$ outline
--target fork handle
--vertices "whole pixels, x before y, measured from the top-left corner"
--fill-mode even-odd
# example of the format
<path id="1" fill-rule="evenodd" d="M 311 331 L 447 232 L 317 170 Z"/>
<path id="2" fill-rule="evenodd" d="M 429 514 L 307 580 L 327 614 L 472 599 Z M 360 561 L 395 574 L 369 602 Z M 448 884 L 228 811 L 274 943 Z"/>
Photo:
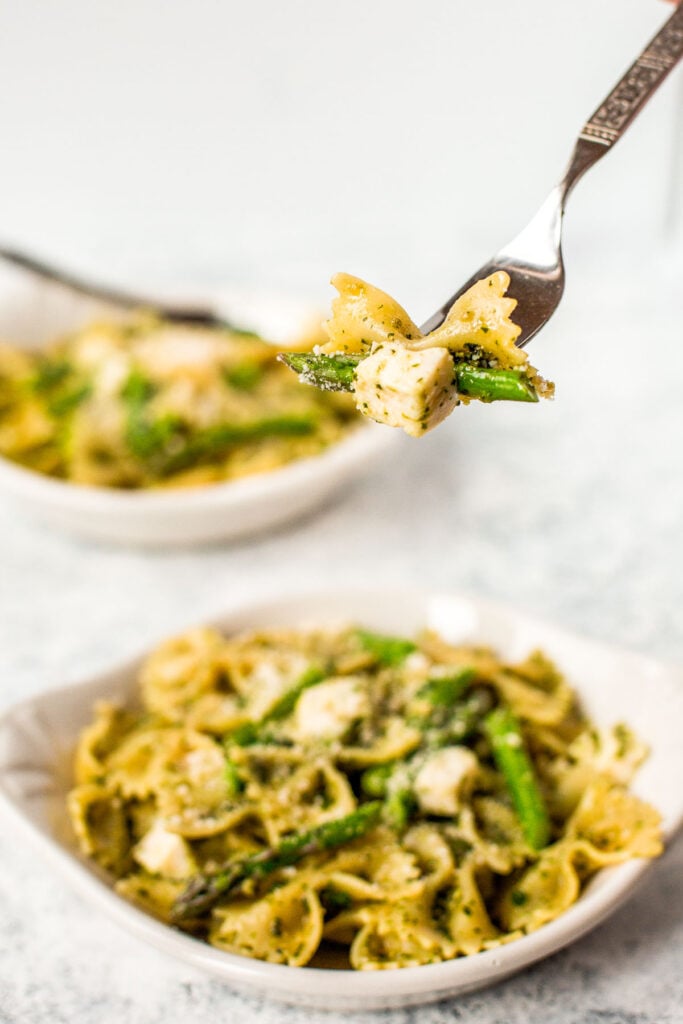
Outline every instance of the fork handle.
<path id="1" fill-rule="evenodd" d="M 610 93 L 585 124 L 580 132 L 568 170 L 562 183 L 565 199 L 569 192 L 586 170 L 601 158 L 621 137 L 643 107 L 683 55 L 683 3 L 681 3 Z"/>

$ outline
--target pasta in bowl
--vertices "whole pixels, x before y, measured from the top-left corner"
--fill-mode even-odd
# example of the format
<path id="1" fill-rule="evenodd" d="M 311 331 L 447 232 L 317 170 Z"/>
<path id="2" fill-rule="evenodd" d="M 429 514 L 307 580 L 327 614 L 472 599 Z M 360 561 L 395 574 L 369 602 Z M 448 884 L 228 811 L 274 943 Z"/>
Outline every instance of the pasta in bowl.
<path id="1" fill-rule="evenodd" d="M 113 876 L 119 895 L 226 952 L 292 966 L 323 963 L 329 945 L 342 949 L 348 966 L 361 971 L 424 966 L 505 946 L 559 917 L 576 901 L 588 879 L 603 867 L 660 853 L 659 815 L 629 790 L 629 782 L 647 751 L 625 725 L 597 729 L 554 664 L 538 650 L 518 661 L 502 660 L 489 645 L 448 642 L 433 629 L 410 636 L 389 636 L 355 626 L 286 629 L 279 626 L 227 636 L 214 629 L 197 629 L 164 643 L 146 659 L 139 672 L 139 701 L 124 707 L 102 702 L 79 738 L 69 812 L 82 852 Z"/>
<path id="2" fill-rule="evenodd" d="M 157 546 L 202 543 L 245 536 L 300 517 L 365 473 L 389 448 L 387 433 L 368 425 L 344 403 L 310 403 L 306 391 L 274 363 L 278 344 L 308 345 L 315 337 L 310 328 L 317 312 L 308 304 L 288 297 L 236 289 L 186 290 L 180 293 L 188 303 L 201 302 L 216 308 L 225 318 L 249 325 L 257 334 L 187 330 L 170 332 L 177 365 L 163 359 L 155 370 L 155 350 L 166 348 L 157 322 L 146 317 L 126 321 L 139 327 L 135 338 L 125 339 L 120 310 L 48 287 L 28 277 L 6 276 L 0 274 L 0 339 L 7 343 L 0 358 L 0 492 L 13 499 L 21 510 L 56 527 L 106 542 Z M 88 366 L 66 373 L 55 337 L 80 351 Z M 198 358 L 184 382 L 182 367 L 196 346 Z M 135 365 L 138 346 L 150 366 Z M 131 439 L 140 456 L 128 450 Z"/>
<path id="3" fill-rule="evenodd" d="M 25 352 L 9 344 L 0 345 L 0 454 L 31 470 L 75 484 L 124 489 L 197 486 L 271 471 L 298 459 L 318 454 L 344 437 L 358 422 L 348 396 L 325 394 L 300 387 L 276 360 L 276 348 L 251 332 L 166 323 L 150 315 L 140 314 L 124 321 L 102 320 L 93 322 L 38 352 Z"/>

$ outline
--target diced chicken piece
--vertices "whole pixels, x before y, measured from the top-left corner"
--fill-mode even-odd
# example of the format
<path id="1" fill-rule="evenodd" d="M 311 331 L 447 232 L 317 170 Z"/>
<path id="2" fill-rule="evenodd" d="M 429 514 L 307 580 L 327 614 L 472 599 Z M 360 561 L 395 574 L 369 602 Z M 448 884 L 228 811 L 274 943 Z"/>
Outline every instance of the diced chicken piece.
<path id="1" fill-rule="evenodd" d="M 350 676 L 331 679 L 310 688 L 301 695 L 297 703 L 295 725 L 297 737 L 303 740 L 317 738 L 328 740 L 341 738 L 353 722 L 370 713 L 371 709 L 369 697 L 361 682 L 355 677 Z"/>
<path id="2" fill-rule="evenodd" d="M 118 395 L 128 379 L 132 369 L 132 361 L 128 353 L 121 351 L 116 351 L 111 353 L 110 357 L 100 363 L 94 372 L 93 381 L 94 392 L 99 396 L 107 397 Z"/>
<path id="3" fill-rule="evenodd" d="M 69 358 L 79 369 L 96 374 L 99 370 L 103 370 L 107 363 L 125 351 L 124 344 L 114 331 L 96 325 L 76 336 L 70 345 Z"/>
<path id="4" fill-rule="evenodd" d="M 188 844 L 181 836 L 167 831 L 161 821 L 157 821 L 133 849 L 133 857 L 149 874 L 158 874 L 171 879 L 185 879 L 195 873 L 197 869 Z"/>
<path id="5" fill-rule="evenodd" d="M 415 779 L 414 788 L 421 809 L 428 814 L 447 816 L 454 816 L 460 810 L 460 797 L 464 784 L 472 780 L 478 769 L 477 757 L 466 747 L 454 746 L 444 748 L 431 755 L 420 769 Z"/>
<path id="6" fill-rule="evenodd" d="M 357 366 L 355 382 L 355 403 L 363 414 L 381 423 L 402 428 L 410 435 L 419 437 L 440 423 L 459 402 L 454 381 L 455 371 L 453 358 L 446 348 L 428 348 L 422 351 L 411 350 L 398 343 L 379 346 Z"/>

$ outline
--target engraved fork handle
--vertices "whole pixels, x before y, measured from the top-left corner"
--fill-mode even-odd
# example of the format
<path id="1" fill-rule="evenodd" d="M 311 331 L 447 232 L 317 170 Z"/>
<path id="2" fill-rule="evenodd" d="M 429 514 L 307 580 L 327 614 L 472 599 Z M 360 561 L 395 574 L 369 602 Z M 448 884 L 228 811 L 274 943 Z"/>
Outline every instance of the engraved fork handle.
<path id="1" fill-rule="evenodd" d="M 683 55 L 683 3 L 681 3 L 610 93 L 582 128 L 575 147 L 569 167 L 561 185 L 563 202 L 580 177 L 615 144 Z"/>

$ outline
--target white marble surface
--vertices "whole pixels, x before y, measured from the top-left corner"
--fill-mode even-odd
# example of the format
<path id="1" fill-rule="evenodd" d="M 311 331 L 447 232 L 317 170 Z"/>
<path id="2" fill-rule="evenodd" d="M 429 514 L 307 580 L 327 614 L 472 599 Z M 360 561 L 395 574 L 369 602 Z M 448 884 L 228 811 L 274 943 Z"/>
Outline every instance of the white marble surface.
<path id="1" fill-rule="evenodd" d="M 406 438 L 373 479 L 358 486 L 340 502 L 287 530 L 234 547 L 156 553 L 88 546 L 18 519 L 12 507 L 0 500 L 0 703 L 82 676 L 193 621 L 212 616 L 242 597 L 326 581 L 353 582 L 372 573 L 389 580 L 471 590 L 512 602 L 587 633 L 668 659 L 683 659 L 683 362 L 680 257 L 667 274 L 620 279 L 612 260 L 600 258 L 574 273 L 565 303 L 554 324 L 533 345 L 533 357 L 559 384 L 554 404 L 463 408 L 429 438 L 416 442 Z M 54 871 L 16 841 L 11 831 L 0 829 L 0 1023 L 5 1024 L 238 1024 L 303 1024 L 304 1020 L 343 1019 L 239 999 L 222 985 L 145 948 L 79 902 Z M 672 1024 L 683 1021 L 683 885 L 683 844 L 679 839 L 655 867 L 643 887 L 615 917 L 577 945 L 494 989 L 436 1007 L 377 1015 L 388 1024 L 440 1024 L 461 1019 L 477 1024 L 512 1024 L 540 1020 L 563 1024 Z"/>

